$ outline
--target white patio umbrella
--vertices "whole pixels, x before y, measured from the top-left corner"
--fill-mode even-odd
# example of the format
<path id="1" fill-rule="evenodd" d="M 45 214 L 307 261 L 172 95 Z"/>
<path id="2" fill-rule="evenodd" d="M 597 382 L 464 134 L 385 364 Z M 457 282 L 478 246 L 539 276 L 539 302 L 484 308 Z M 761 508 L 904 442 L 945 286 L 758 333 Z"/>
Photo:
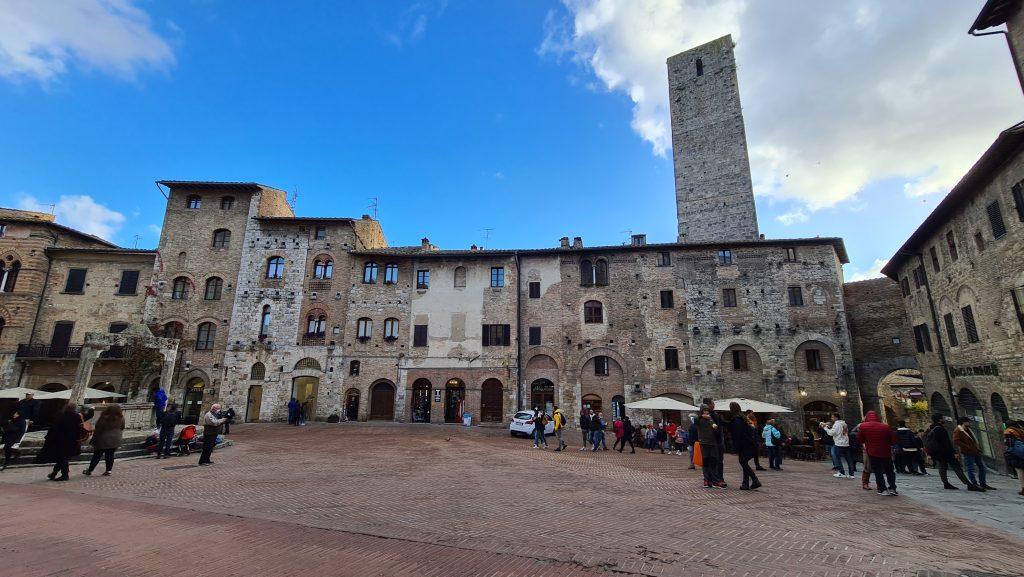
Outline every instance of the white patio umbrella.
<path id="1" fill-rule="evenodd" d="M 751 410 L 757 413 L 792 413 L 793 411 L 787 407 L 782 406 L 760 401 L 742 398 L 729 398 L 727 399 L 714 399 L 715 403 L 716 411 L 728 411 L 730 403 L 734 402 L 738 403 L 743 411 Z"/>
<path id="2" fill-rule="evenodd" d="M 653 397 L 650 398 L 625 404 L 626 408 L 635 409 L 660 410 L 687 411 L 697 411 L 698 407 L 667 397 Z"/>
<path id="3" fill-rule="evenodd" d="M 38 390 L 21 387 L 12 387 L 14 388 L 0 389 L 0 399 L 22 399 L 27 394 L 31 393 L 37 396 L 44 393 Z"/>
<path id="4" fill-rule="evenodd" d="M 85 399 L 108 399 L 112 398 L 125 397 L 125 395 L 87 387 L 84 395 Z M 51 393 L 41 393 L 36 395 L 36 398 L 41 400 L 56 399 L 70 399 L 72 391 L 70 388 L 65 390 Z"/>

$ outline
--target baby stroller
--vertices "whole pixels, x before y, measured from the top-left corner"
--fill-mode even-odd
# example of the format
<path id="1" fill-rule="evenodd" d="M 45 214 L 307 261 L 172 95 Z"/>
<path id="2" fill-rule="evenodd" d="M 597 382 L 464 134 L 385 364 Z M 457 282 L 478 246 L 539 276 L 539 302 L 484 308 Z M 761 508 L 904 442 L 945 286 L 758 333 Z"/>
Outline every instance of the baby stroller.
<path id="1" fill-rule="evenodd" d="M 196 437 L 196 425 L 186 425 L 179 433 L 178 437 L 173 443 L 174 448 L 179 455 L 190 455 L 190 446 L 194 441 Z"/>

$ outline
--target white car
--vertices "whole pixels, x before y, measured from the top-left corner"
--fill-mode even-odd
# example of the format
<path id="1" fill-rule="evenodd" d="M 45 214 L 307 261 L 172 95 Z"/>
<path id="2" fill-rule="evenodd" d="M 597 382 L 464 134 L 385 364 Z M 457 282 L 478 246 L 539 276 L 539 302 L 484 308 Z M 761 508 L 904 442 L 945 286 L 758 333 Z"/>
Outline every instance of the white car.
<path id="1" fill-rule="evenodd" d="M 534 413 L 531 411 L 520 411 L 515 414 L 510 424 L 509 428 L 511 436 L 523 435 L 528 437 L 533 436 L 535 427 L 534 422 Z M 552 435 L 554 431 L 553 419 L 552 421 L 549 415 L 549 421 L 545 427 L 545 435 Z"/>

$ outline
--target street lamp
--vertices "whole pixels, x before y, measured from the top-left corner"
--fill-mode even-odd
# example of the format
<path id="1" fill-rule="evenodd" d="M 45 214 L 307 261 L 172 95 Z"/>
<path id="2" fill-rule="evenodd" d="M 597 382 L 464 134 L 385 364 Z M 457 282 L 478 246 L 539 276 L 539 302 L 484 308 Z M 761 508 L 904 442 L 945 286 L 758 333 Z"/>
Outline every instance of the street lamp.
<path id="1" fill-rule="evenodd" d="M 808 396 L 808 392 L 805 388 L 801 386 L 802 387 L 798 387 L 798 393 L 801 397 L 805 397 Z"/>
<path id="2" fill-rule="evenodd" d="M 846 387 L 842 386 L 837 386 L 837 391 L 840 397 L 844 397 L 844 398 L 848 396 L 848 391 Z"/>

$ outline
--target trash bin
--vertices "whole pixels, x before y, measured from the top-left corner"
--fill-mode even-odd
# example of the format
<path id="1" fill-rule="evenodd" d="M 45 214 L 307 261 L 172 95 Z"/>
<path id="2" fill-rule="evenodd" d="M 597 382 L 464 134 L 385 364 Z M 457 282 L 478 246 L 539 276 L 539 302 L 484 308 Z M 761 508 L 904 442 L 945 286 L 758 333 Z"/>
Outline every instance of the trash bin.
<path id="1" fill-rule="evenodd" d="M 467 427 L 471 426 L 472 424 L 472 414 L 468 412 L 462 414 L 463 420 L 463 425 Z"/>

